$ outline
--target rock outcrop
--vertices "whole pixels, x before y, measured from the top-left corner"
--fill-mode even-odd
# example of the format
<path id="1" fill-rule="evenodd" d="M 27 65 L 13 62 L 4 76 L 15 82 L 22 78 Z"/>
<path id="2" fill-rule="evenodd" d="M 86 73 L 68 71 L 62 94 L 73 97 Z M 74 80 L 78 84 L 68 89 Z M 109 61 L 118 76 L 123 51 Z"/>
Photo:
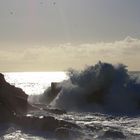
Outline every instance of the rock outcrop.
<path id="1" fill-rule="evenodd" d="M 12 119 L 14 115 L 20 114 L 24 114 L 26 113 L 29 106 L 29 105 L 27 101 L 28 96 L 22 89 L 18 88 L 13 85 L 11 85 L 7 82 L 6 81 L 3 74 L 0 73 L 0 113 L 1 113 L 0 117 L 0 121 L 1 121 L 11 120 Z"/>
<path id="2" fill-rule="evenodd" d="M 42 95 L 41 97 L 40 95 L 39 102 L 49 105 L 53 100 L 54 100 L 61 90 L 61 87 L 59 83 L 57 82 L 52 82 L 51 85 L 51 87 L 47 88 Z"/>
<path id="3" fill-rule="evenodd" d="M 57 129 L 63 127 L 67 128 L 68 129 L 75 128 L 79 129 L 80 127 L 73 123 L 62 120 L 55 119 L 54 117 L 50 116 L 45 116 L 47 117 L 43 116 L 39 117 L 31 116 L 18 116 L 15 118 L 15 122 L 14 123 L 19 125 L 25 128 L 34 129 L 44 131 L 53 131 L 53 132 Z"/>
<path id="4" fill-rule="evenodd" d="M 118 139 L 126 139 L 126 137 L 123 133 L 123 132 L 115 130 L 107 130 L 106 132 L 105 130 L 103 137 L 105 138 Z"/>
<path id="5" fill-rule="evenodd" d="M 44 131 L 51 131 L 55 133 L 55 131 L 58 136 L 62 130 L 60 132 L 59 128 L 66 128 L 67 131 L 73 128 L 77 128 L 78 130 L 80 127 L 78 125 L 62 120 L 55 119 L 54 117 L 50 116 L 45 117 L 45 116 L 38 117 L 32 116 L 28 116 L 27 113 L 28 109 L 40 110 L 41 108 L 37 106 L 33 106 L 29 104 L 27 100 L 28 96 L 23 90 L 12 85 L 5 81 L 4 75 L 0 73 L 0 123 L 7 122 L 13 123 L 23 128 L 39 130 Z M 47 109 L 46 112 L 50 112 L 60 114 L 66 113 L 65 111 L 61 111 L 56 109 Z M 67 135 L 67 133 L 64 134 Z M 43 111 L 45 111 L 44 109 Z"/>

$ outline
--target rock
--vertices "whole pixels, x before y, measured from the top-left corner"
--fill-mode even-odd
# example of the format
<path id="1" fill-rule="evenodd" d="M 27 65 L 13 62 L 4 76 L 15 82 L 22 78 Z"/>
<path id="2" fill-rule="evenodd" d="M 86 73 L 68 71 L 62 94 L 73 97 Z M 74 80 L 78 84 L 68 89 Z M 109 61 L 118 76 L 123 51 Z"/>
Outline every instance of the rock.
<path id="1" fill-rule="evenodd" d="M 65 134 L 63 135 L 67 135 L 67 129 L 78 128 L 80 128 L 79 126 L 73 123 L 61 120 L 58 120 L 51 116 L 46 116 L 48 117 L 43 116 L 39 117 L 31 116 L 26 116 L 26 115 L 28 108 L 35 110 L 39 110 L 41 108 L 34 106 L 30 105 L 27 101 L 28 95 L 21 89 L 9 84 L 10 83 L 6 82 L 3 74 L 0 74 L 0 115 L 0 122 L 8 122 L 16 124 L 24 128 L 29 128 L 37 130 L 45 131 L 49 131 L 56 132 L 54 131 L 58 129 L 56 128 L 62 128 L 62 127 L 66 128 L 66 130 L 58 130 L 58 133 L 60 133 L 63 131 L 65 131 Z M 51 112 L 61 114 L 66 112 L 62 111 L 56 109 L 52 110 L 50 109 Z"/>
<path id="2" fill-rule="evenodd" d="M 0 113 L 1 111 L 0 119 L 2 122 L 3 118 L 5 119 L 4 120 L 10 120 L 7 118 L 14 118 L 12 117 L 16 114 L 22 114 L 26 113 L 29 105 L 27 101 L 28 96 L 23 90 L 12 85 L 11 85 L 7 82 L 6 81 L 3 74 L 0 73 Z M 5 115 L 7 117 L 5 118 L 4 117 Z"/>
<path id="3" fill-rule="evenodd" d="M 83 139 L 84 134 L 81 132 L 75 129 L 71 129 L 64 127 L 60 127 L 55 130 L 55 134 L 56 138 L 61 140 L 64 139 L 66 140 L 67 139 L 71 140 L 72 138 L 73 140 L 78 138 L 79 139 Z"/>
<path id="4" fill-rule="evenodd" d="M 55 134 L 58 139 L 65 139 L 70 137 L 70 130 L 64 127 L 60 127 L 62 128 L 58 128 L 55 130 Z"/>
<path id="5" fill-rule="evenodd" d="M 18 116 L 15 120 L 15 122 L 14 123 L 21 126 L 25 128 L 28 128 L 36 130 L 47 131 L 54 131 L 58 126 L 58 121 L 55 120 L 55 118 L 50 116 L 41 118 L 32 116 L 33 117 L 29 116 L 31 117 L 23 116 Z"/>
<path id="6" fill-rule="evenodd" d="M 47 88 L 44 92 L 42 96 L 41 95 L 39 101 L 48 105 L 54 100 L 61 90 L 61 85 L 60 87 L 59 83 L 56 82 L 52 82 L 51 85 L 51 87 Z"/>
<path id="7" fill-rule="evenodd" d="M 89 129 L 94 132 L 95 131 L 99 131 L 103 129 L 103 127 L 98 125 L 93 124 L 95 125 L 93 126 L 89 125 L 85 125 L 87 129 Z"/>
<path id="8" fill-rule="evenodd" d="M 66 114 L 66 111 L 65 110 L 55 109 L 44 108 L 42 109 L 48 112 L 60 115 Z"/>
<path id="9" fill-rule="evenodd" d="M 59 120 L 59 127 L 62 127 L 71 128 L 69 129 L 74 128 L 81 129 L 81 127 L 74 123 L 62 120 Z"/>
<path id="10" fill-rule="evenodd" d="M 49 116 L 45 117 L 45 116 L 40 117 L 28 116 L 30 117 L 26 116 L 17 116 L 15 119 L 14 123 L 21 126 L 25 128 L 29 128 L 37 130 L 46 131 L 52 131 L 54 132 L 57 128 L 64 127 L 69 129 L 70 128 L 81 128 L 75 124 L 73 124 L 73 123 L 61 120 L 58 120 L 51 116 Z"/>
<path id="11" fill-rule="evenodd" d="M 116 130 L 107 130 L 107 132 L 106 130 L 103 136 L 103 137 L 108 138 L 116 138 L 125 139 L 127 137 L 123 134 L 124 133 Z"/>
<path id="12" fill-rule="evenodd" d="M 32 104 L 33 107 L 38 108 L 39 108 L 50 113 L 59 114 L 57 115 L 62 115 L 68 113 L 66 111 L 61 109 L 51 108 L 51 106 L 47 106 L 46 104 L 36 103 L 38 104 Z"/>
<path id="13" fill-rule="evenodd" d="M 13 120 L 14 116 L 13 112 L 2 102 L 0 100 L 0 122 L 4 122 L 2 123 L 6 122 L 9 122 Z"/>
<path id="14" fill-rule="evenodd" d="M 66 111 L 62 109 L 53 108 L 50 106 L 45 105 L 47 104 L 38 103 L 34 103 L 31 105 L 31 109 L 29 110 L 43 110 L 49 113 L 57 114 L 58 115 L 62 115 L 68 113 Z"/>

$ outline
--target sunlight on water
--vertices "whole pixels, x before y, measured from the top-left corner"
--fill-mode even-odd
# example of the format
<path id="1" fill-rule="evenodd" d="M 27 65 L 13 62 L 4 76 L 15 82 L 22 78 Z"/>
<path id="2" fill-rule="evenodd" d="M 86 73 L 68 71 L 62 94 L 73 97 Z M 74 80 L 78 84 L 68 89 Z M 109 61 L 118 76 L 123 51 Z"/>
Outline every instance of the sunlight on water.
<path id="1" fill-rule="evenodd" d="M 11 84 L 21 88 L 28 94 L 30 95 L 33 94 L 39 94 L 43 93 L 46 88 L 51 85 L 51 82 L 59 82 L 65 79 L 67 79 L 67 76 L 65 72 L 16 72 L 14 73 L 4 73 L 5 77 L 6 80 Z"/>

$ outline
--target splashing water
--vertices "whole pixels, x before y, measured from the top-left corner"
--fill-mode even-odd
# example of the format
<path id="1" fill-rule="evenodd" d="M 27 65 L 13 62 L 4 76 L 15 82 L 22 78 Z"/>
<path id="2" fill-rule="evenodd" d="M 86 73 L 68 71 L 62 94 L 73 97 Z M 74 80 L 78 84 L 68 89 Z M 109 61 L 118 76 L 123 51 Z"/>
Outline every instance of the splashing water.
<path id="1" fill-rule="evenodd" d="M 140 82 L 139 82 L 137 77 L 133 77 L 128 74 L 128 70 L 127 70 L 125 65 L 121 64 L 119 64 L 115 66 L 111 64 L 98 62 L 95 66 L 90 66 L 86 68 L 82 71 L 76 71 L 72 69 L 68 72 L 69 79 L 62 82 L 61 81 L 61 85 L 62 89 L 58 95 L 53 101 L 51 104 L 54 108 L 55 107 L 72 111 L 74 110 L 95 111 L 107 112 L 118 113 L 132 113 L 136 112 L 140 110 Z"/>
<path id="2" fill-rule="evenodd" d="M 79 140 L 106 139 L 136 139 L 136 140 L 140 139 L 140 124 L 139 126 L 140 116 L 125 116 L 129 113 L 133 114 L 139 111 L 140 78 L 138 77 L 139 73 L 130 74 L 124 65 L 120 65 L 114 66 L 112 64 L 104 63 L 100 62 L 94 66 L 90 66 L 81 71 L 69 70 L 68 74 L 69 78 L 64 78 L 63 75 L 67 77 L 64 72 L 60 77 L 64 82 L 60 82 L 61 90 L 56 98 L 52 101 L 51 106 L 58 108 L 66 109 L 69 111 L 65 114 L 59 115 L 47 112 L 42 110 L 30 112 L 32 116 L 46 116 L 50 115 L 58 119 L 72 122 L 76 124 L 82 128 L 79 130 L 72 130 L 79 134 L 78 138 L 70 139 L 71 140 Z M 21 87 L 30 94 L 37 94 L 43 93 L 43 89 L 47 89 L 43 94 L 47 94 L 49 90 L 50 83 L 56 81 L 54 74 L 38 73 L 18 73 L 16 74 L 10 73 L 6 75 L 9 82 L 19 87 Z M 8 140 L 11 139 L 31 139 L 35 140 L 37 139 L 42 140 L 46 139 L 51 140 L 56 140 L 54 133 L 26 130 L 22 129 L 18 126 L 11 124 L 6 125 L 6 127 L 1 124 L 0 127 L 0 139 Z M 54 76 L 54 80 L 50 80 L 48 76 Z M 117 116 L 112 115 L 112 113 L 117 113 Z M 119 116 L 118 113 L 122 113 L 120 114 L 124 116 Z M 40 90 L 37 93 L 37 87 Z M 105 112 L 111 114 L 102 114 Z M 79 112 L 75 112 L 78 110 Z M 91 112 L 84 112 L 89 111 Z"/>

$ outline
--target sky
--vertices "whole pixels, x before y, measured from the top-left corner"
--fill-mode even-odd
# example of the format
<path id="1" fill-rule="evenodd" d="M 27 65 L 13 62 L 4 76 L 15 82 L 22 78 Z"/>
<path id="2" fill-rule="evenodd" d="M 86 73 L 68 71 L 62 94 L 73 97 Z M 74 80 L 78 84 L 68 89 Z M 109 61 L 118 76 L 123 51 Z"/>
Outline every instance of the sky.
<path id="1" fill-rule="evenodd" d="M 115 64 L 120 63 L 127 65 L 129 70 L 140 70 L 140 64 L 138 60 L 140 60 L 140 27 L 139 29 L 140 21 L 140 0 L 68 0 L 0 0 L 0 72 L 25 71 L 62 71 L 70 68 L 81 69 L 88 65 L 93 65 L 99 61 L 107 62 Z"/>

